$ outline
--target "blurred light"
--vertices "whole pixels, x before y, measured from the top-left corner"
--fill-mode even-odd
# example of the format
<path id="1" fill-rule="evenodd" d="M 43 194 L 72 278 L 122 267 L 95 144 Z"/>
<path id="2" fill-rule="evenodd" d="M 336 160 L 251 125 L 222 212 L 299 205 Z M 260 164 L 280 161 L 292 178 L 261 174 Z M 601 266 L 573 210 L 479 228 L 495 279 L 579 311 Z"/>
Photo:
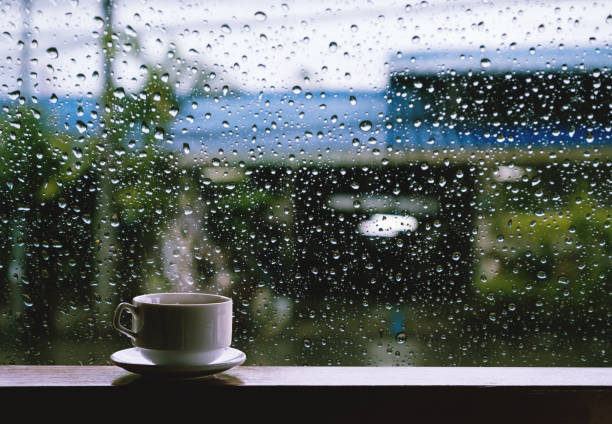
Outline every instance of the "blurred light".
<path id="1" fill-rule="evenodd" d="M 418 224 L 417 219 L 411 216 L 394 215 L 386 214 L 375 214 L 367 220 L 363 221 L 359 224 L 359 230 L 362 235 L 373 237 L 396 237 L 400 232 L 411 231 L 415 231 Z"/>
<path id="2" fill-rule="evenodd" d="M 522 168 L 514 166 L 499 166 L 498 170 L 494 174 L 494 179 L 499 182 L 513 182 L 518 181 L 521 179 L 525 172 Z"/>

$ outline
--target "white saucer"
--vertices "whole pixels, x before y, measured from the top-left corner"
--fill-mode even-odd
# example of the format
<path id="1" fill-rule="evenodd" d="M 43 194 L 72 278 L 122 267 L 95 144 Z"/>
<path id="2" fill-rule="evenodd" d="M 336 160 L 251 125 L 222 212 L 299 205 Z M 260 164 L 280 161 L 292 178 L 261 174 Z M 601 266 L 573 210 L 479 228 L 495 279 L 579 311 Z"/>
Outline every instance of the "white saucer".
<path id="1" fill-rule="evenodd" d="M 237 349 L 229 347 L 225 351 L 221 357 L 210 363 L 191 365 L 184 365 L 155 363 L 143 356 L 140 348 L 135 347 L 114 352 L 110 357 L 111 362 L 118 366 L 123 368 L 128 371 L 142 375 L 169 378 L 196 378 L 221 372 L 242 364 L 246 359 L 246 354 Z"/>

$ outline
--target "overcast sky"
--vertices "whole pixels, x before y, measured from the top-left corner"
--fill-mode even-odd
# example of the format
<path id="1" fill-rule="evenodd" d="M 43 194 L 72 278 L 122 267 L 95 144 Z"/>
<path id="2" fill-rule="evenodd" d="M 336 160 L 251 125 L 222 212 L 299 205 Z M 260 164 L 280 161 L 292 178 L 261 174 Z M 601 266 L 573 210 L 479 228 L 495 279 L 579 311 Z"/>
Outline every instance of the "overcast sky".
<path id="1" fill-rule="evenodd" d="M 435 0 L 410 2 L 402 1 L 326 1 L 322 0 L 265 2 L 261 1 L 115 1 L 115 31 L 138 37 L 142 51 L 137 55 L 125 44 L 114 65 L 117 83 L 128 89 L 136 89 L 143 81 L 142 64 L 176 64 L 176 57 L 169 57 L 168 52 L 175 51 L 186 66 L 179 91 L 188 89 L 193 80 L 189 78 L 206 70 L 215 72 L 218 81 L 250 91 L 288 90 L 297 84 L 304 89 L 382 90 L 387 82 L 389 60 L 394 57 L 414 55 L 427 50 L 478 53 L 495 63 L 495 56 L 509 49 L 518 51 L 559 49 L 559 47 L 592 49 L 602 45 L 607 55 L 612 31 L 612 1 L 464 1 Z M 27 50 L 31 59 L 28 67 L 30 90 L 40 95 L 97 95 L 101 87 L 102 60 L 99 43 L 101 6 L 97 0 L 31 0 L 31 12 L 25 14 L 22 1 L 0 1 L 0 81 L 2 94 L 18 89 L 18 78 L 23 70 L 18 61 L 24 54 L 23 40 L 27 40 Z"/>

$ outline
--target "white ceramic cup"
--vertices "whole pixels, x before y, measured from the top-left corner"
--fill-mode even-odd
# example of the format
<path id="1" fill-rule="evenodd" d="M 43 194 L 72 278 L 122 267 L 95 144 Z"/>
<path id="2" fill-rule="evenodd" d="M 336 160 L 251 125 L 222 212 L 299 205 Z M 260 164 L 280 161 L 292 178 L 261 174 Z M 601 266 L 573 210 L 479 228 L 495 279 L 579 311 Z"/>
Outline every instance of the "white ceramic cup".
<path id="1" fill-rule="evenodd" d="M 120 303 L 115 311 L 113 325 L 120 332 L 131 338 L 134 346 L 141 348 L 143 355 L 154 363 L 165 364 L 206 364 L 218 359 L 231 344 L 232 332 L 232 299 L 220 295 L 196 293 L 161 293 L 157 294 L 147 294 L 135 297 L 132 303 Z M 132 328 L 128 329 L 119 322 L 123 311 L 128 311 L 132 316 Z"/>

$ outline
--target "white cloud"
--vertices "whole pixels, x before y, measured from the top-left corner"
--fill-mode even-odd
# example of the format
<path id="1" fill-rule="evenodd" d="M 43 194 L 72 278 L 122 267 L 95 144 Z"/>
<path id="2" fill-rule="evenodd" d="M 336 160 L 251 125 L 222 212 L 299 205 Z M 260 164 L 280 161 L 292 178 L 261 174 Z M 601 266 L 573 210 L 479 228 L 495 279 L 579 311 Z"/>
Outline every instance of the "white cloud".
<path id="1" fill-rule="evenodd" d="M 322 0 L 265 2 L 237 1 L 172 1 L 115 2 L 115 31 L 125 31 L 128 25 L 138 34 L 143 50 L 139 59 L 129 52 L 119 53 L 115 67 L 124 87 L 131 88 L 140 85 L 138 68 L 143 63 L 169 63 L 168 52 L 174 50 L 197 70 L 210 68 L 229 83 L 250 91 L 278 89 L 287 90 L 296 85 L 307 87 L 343 89 L 383 89 L 387 82 L 387 60 L 398 51 L 407 56 L 424 51 L 453 51 L 478 52 L 481 47 L 490 56 L 516 42 L 516 50 L 556 48 L 561 44 L 568 46 L 602 45 L 610 39 L 611 25 L 605 21 L 609 12 L 606 3 L 535 1 L 417 1 L 407 10 L 405 1 L 326 1 Z M 94 71 L 101 71 L 102 63 L 99 45 L 99 23 L 94 17 L 101 15 L 99 1 L 32 1 L 31 38 L 37 40 L 38 46 L 29 48 L 30 57 L 38 61 L 29 65 L 30 71 L 37 73 L 38 90 L 43 93 L 84 95 L 88 92 L 98 93 L 102 81 L 91 78 Z M 24 52 L 18 45 L 24 29 L 20 1 L 5 3 L 0 10 L 10 35 L 1 36 L 0 53 L 6 59 L 0 82 L 6 92 L 15 89 L 22 68 L 16 63 Z M 50 46 L 58 49 L 59 57 L 53 60 L 44 53 Z M 255 14 L 261 10 L 267 18 L 263 21 Z"/>

